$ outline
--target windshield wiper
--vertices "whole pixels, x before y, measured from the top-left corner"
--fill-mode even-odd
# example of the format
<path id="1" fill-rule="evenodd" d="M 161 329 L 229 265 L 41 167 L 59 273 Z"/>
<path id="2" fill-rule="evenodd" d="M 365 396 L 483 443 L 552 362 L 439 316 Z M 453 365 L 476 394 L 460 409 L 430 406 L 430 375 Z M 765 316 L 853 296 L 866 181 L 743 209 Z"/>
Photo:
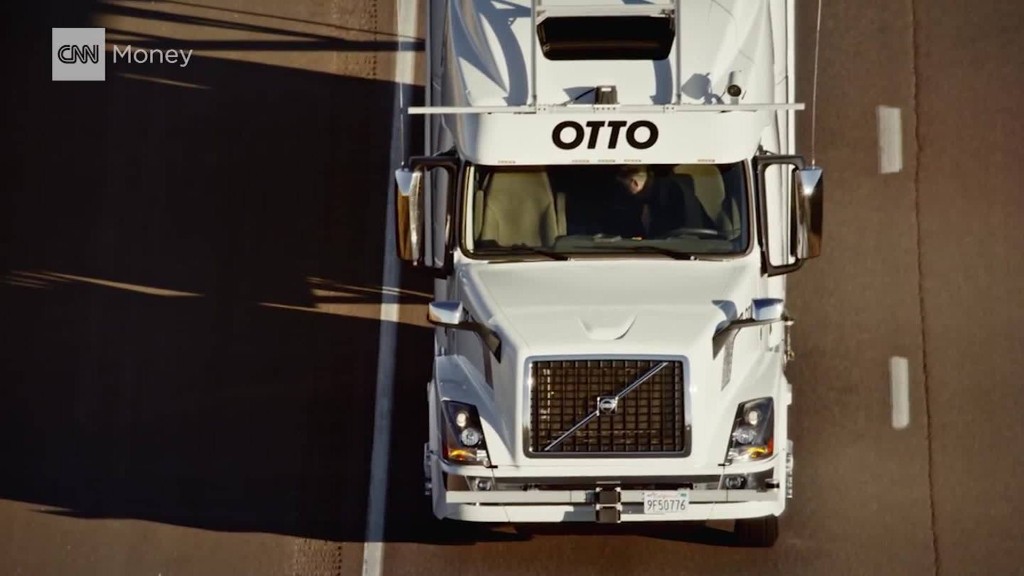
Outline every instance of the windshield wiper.
<path id="1" fill-rule="evenodd" d="M 654 253 L 666 256 L 678 260 L 694 260 L 698 258 L 690 253 L 681 252 L 658 246 L 646 245 L 638 245 L 634 246 L 603 246 L 599 249 L 603 251 L 642 252 Z"/>
<path id="2" fill-rule="evenodd" d="M 537 254 L 548 257 L 553 260 L 563 261 L 571 259 L 568 255 L 555 251 L 534 247 L 521 245 L 515 246 L 504 246 L 486 250 L 481 252 L 485 253 L 491 250 L 500 253 L 526 253 Z"/>

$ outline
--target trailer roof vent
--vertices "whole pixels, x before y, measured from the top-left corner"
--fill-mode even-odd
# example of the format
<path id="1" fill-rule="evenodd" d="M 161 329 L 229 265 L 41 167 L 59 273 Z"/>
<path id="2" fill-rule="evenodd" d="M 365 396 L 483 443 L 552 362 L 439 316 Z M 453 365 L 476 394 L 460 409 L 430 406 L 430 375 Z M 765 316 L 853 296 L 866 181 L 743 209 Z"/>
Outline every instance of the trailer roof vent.
<path id="1" fill-rule="evenodd" d="M 586 16 L 582 17 L 548 17 L 538 24 L 538 38 L 543 55 L 550 60 L 662 60 L 668 58 L 675 36 L 673 18 L 644 16 Z"/>

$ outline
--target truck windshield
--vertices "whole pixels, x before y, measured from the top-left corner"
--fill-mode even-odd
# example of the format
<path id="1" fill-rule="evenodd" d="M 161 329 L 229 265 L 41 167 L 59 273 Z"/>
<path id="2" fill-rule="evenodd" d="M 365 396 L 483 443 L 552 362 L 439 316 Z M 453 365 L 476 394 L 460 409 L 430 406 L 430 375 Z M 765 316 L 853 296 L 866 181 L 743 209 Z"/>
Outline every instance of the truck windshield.
<path id="1" fill-rule="evenodd" d="M 729 164 L 538 166 L 503 167 L 478 165 L 469 167 L 464 228 L 465 246 L 471 256 L 486 258 L 500 256 L 555 258 L 577 254 L 610 254 L 647 257 L 654 255 L 685 258 L 712 257 L 747 253 L 750 231 L 746 171 L 743 163 Z"/>

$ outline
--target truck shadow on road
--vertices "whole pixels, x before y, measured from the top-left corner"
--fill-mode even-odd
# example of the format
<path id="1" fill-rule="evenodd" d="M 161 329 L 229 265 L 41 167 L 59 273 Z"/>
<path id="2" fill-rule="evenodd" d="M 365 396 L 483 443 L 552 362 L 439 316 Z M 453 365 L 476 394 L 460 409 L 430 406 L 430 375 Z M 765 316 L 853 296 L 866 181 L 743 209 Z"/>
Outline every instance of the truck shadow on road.
<path id="1" fill-rule="evenodd" d="M 680 523 L 649 523 L 606 525 L 591 524 L 565 525 L 528 525 L 516 527 L 516 533 L 525 538 L 530 538 L 548 535 L 568 535 L 600 538 L 613 537 L 641 537 L 685 543 L 699 544 L 720 547 L 733 547 L 738 545 L 731 531 L 706 525 L 699 522 L 682 522 Z"/>
<path id="2" fill-rule="evenodd" d="M 527 543 L 537 538 L 553 538 L 569 536 L 585 539 L 592 538 L 598 539 L 632 537 L 646 538 L 719 547 L 738 547 L 731 531 L 707 526 L 701 523 L 656 523 L 640 525 L 614 525 L 580 524 L 478 526 L 467 523 L 442 522 L 426 516 L 430 512 L 425 510 L 418 526 L 407 521 L 404 530 L 394 531 L 402 536 L 394 539 L 400 541 L 413 541 L 436 545 L 463 546 L 492 543 Z"/>
<path id="3" fill-rule="evenodd" d="M 6 133 L 17 149 L 5 158 L 8 191 L 0 284 L 0 454 L 4 454 L 0 498 L 32 503 L 48 513 L 85 518 L 134 518 L 214 530 L 268 532 L 341 541 L 363 540 L 377 352 L 383 227 L 388 179 L 393 83 L 194 55 L 188 68 L 107 65 L 107 82 L 49 82 L 49 26 L 88 26 L 89 4 L 53 2 L 31 7 L 8 42 L 22 45 L 17 87 L 5 88 Z M 362 46 L 348 41 L 344 50 L 393 50 L 391 39 Z"/>

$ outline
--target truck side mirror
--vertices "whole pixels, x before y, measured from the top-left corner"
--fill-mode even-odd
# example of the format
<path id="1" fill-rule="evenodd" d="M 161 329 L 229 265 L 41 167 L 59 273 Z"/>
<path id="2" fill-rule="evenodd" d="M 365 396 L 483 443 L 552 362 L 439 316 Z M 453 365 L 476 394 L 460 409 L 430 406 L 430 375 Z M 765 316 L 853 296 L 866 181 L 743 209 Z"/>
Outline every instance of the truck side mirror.
<path id="1" fill-rule="evenodd" d="M 751 309 L 752 314 L 750 318 L 732 320 L 722 328 L 713 336 L 712 345 L 713 356 L 717 358 L 720 353 L 739 331 L 747 328 L 768 326 L 780 322 L 788 324 L 793 320 L 785 315 L 785 309 L 784 300 L 775 298 L 756 298 L 752 300 Z"/>
<path id="2" fill-rule="evenodd" d="M 796 214 L 795 229 L 796 234 L 795 251 L 797 258 L 806 259 L 818 257 L 821 253 L 823 209 L 823 170 L 816 166 L 812 166 L 795 171 L 795 181 L 793 185 L 794 195 L 794 206 Z"/>
<path id="3" fill-rule="evenodd" d="M 396 247 L 399 258 L 416 266 L 434 268 L 435 274 L 447 274 L 451 261 L 452 228 L 450 224 L 456 195 L 456 185 L 458 181 L 459 161 L 456 156 L 411 157 L 409 166 L 396 170 L 394 184 L 395 203 Z M 440 200 L 435 196 L 428 198 L 432 191 L 437 192 L 436 186 L 424 186 L 426 172 L 440 168 L 448 172 L 447 203 L 443 210 L 445 217 L 443 229 L 433 229 L 433 239 L 444 238 L 444 266 L 428 263 L 427 245 L 432 240 L 429 227 L 434 225 L 436 216 L 430 213 L 443 207 L 434 205 Z M 436 252 L 440 249 L 435 246 L 430 252 Z M 431 179 L 436 184 L 438 180 Z"/>
<path id="4" fill-rule="evenodd" d="M 820 256 L 822 237 L 823 196 L 823 170 L 818 166 L 805 167 L 803 157 L 770 155 L 755 157 L 754 162 L 758 192 L 756 196 L 758 207 L 758 238 L 761 245 L 762 259 L 765 273 L 770 276 L 790 273 L 800 268 L 805 260 Z M 775 178 L 776 172 L 789 168 L 788 176 L 784 173 Z M 776 167 L 771 178 L 767 177 L 766 173 L 771 167 Z"/>
<path id="5" fill-rule="evenodd" d="M 499 362 L 501 359 L 501 340 L 496 332 L 484 325 L 473 320 L 467 312 L 461 302 L 455 301 L 433 301 L 428 306 L 428 319 L 433 325 L 459 330 L 466 330 L 476 333 Z"/>
<path id="6" fill-rule="evenodd" d="M 417 265 L 423 265 L 424 227 L 424 204 L 422 190 L 423 171 L 419 169 L 411 169 L 403 167 L 395 171 L 395 192 L 397 248 L 399 259 Z"/>
<path id="7" fill-rule="evenodd" d="M 782 318 L 784 311 L 784 300 L 775 298 L 755 298 L 752 302 L 752 318 L 756 321 L 774 321 Z"/>
<path id="8" fill-rule="evenodd" d="M 433 301 L 428 306 L 428 320 L 433 324 L 440 326 L 452 328 L 466 328 L 462 325 L 467 321 L 467 316 L 464 308 L 460 301 Z"/>

